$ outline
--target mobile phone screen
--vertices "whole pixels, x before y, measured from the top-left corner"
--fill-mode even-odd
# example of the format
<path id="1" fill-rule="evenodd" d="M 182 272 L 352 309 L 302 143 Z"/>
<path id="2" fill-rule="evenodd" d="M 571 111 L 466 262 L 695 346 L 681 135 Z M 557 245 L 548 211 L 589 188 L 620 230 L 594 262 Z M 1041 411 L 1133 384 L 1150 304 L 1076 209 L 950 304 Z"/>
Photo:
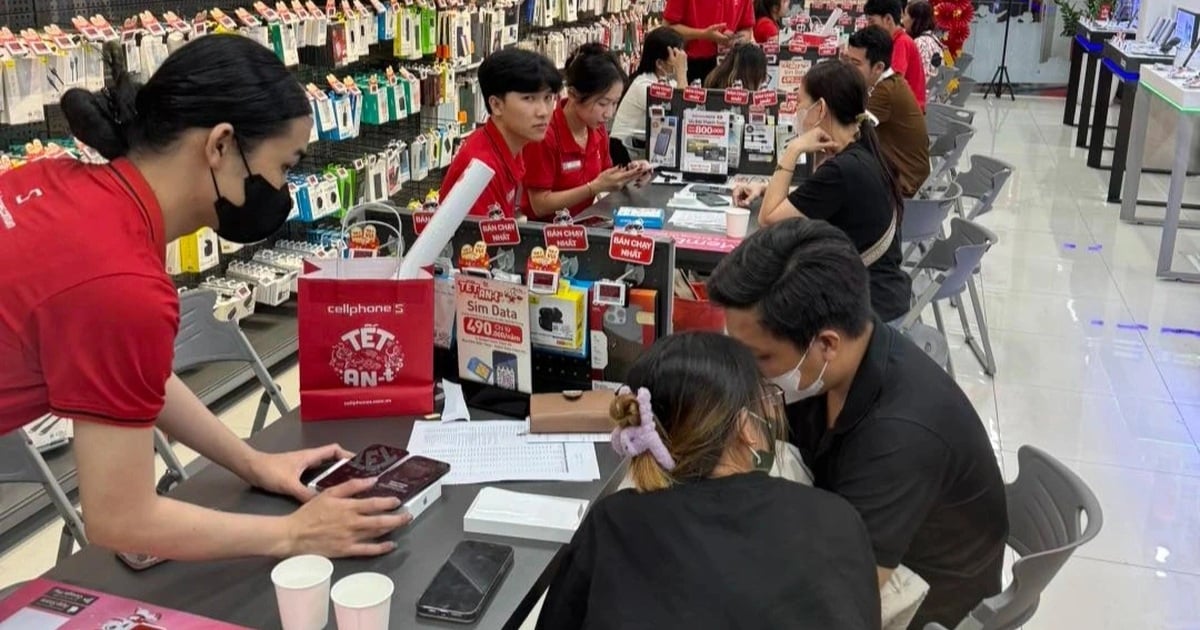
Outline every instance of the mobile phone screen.
<path id="1" fill-rule="evenodd" d="M 613 220 L 602 216 L 588 216 L 575 221 L 575 225 L 581 225 L 585 227 L 602 228 L 608 228 L 613 226 Z"/>
<path id="2" fill-rule="evenodd" d="M 465 540 L 458 544 L 447 561 L 441 568 L 418 602 L 418 614 L 428 616 L 461 621 L 473 621 L 480 616 L 488 599 L 498 587 L 512 563 L 513 550 L 510 546 L 471 540 Z"/>
<path id="3" fill-rule="evenodd" d="M 375 497 L 396 497 L 403 503 L 413 498 L 451 470 L 449 464 L 421 456 L 412 456 L 397 467 L 384 473 L 373 488 L 361 494 L 360 498 Z"/>
<path id="4" fill-rule="evenodd" d="M 339 485 L 352 479 L 376 477 L 380 476 L 401 461 L 408 453 L 405 449 L 379 444 L 375 444 L 364 449 L 353 458 L 335 470 L 317 483 L 317 489 L 322 490 Z"/>

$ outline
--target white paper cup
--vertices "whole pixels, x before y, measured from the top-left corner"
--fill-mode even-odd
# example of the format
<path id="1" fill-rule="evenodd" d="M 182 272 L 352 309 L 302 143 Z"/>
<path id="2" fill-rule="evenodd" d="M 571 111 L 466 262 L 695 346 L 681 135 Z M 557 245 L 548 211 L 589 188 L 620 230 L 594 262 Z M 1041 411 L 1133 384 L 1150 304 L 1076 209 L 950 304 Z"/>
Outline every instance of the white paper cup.
<path id="1" fill-rule="evenodd" d="M 338 581 L 333 587 L 331 595 L 334 605 L 338 630 L 388 630 L 391 602 L 394 589 L 394 585 L 391 579 L 382 574 L 369 572 L 350 575 Z"/>
<path id="2" fill-rule="evenodd" d="M 275 587 L 283 630 L 323 630 L 328 622 L 330 587 L 333 565 L 329 559 L 315 555 L 303 555 L 287 559 L 276 565 L 270 576 Z"/>
<path id="3" fill-rule="evenodd" d="M 745 208 L 730 207 L 725 210 L 726 216 L 726 236 L 733 238 L 744 238 L 747 234 L 749 226 L 750 214 L 750 210 Z"/>

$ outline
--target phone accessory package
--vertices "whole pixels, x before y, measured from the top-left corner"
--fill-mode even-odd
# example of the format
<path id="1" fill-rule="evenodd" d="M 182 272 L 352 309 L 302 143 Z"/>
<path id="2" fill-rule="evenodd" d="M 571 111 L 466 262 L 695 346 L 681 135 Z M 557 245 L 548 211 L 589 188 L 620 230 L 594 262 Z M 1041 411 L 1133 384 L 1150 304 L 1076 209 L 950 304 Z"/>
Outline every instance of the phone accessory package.
<path id="1" fill-rule="evenodd" d="M 395 496 L 402 500 L 402 506 L 396 511 L 404 511 L 410 514 L 414 521 L 441 497 L 444 477 L 450 472 L 450 464 L 418 455 L 413 455 L 402 449 L 391 449 L 397 456 L 393 462 L 378 474 L 378 482 L 373 488 L 361 494 L 358 498 Z M 322 483 L 341 468 L 351 462 L 353 458 L 346 458 L 338 461 L 308 483 L 308 487 L 316 492 L 322 489 Z M 377 447 L 369 447 L 363 454 L 371 449 Z"/>
<path id="2" fill-rule="evenodd" d="M 514 537 L 566 544 L 570 542 L 588 508 L 588 500 L 514 492 L 493 487 L 482 488 L 463 517 L 464 531 L 468 533 Z"/>
<path id="3" fill-rule="evenodd" d="M 587 289 L 573 286 L 568 282 L 560 282 L 557 293 L 551 294 L 529 293 L 530 320 L 531 324 L 530 340 L 533 347 L 582 358 L 586 357 L 587 347 L 585 333 L 587 329 Z"/>

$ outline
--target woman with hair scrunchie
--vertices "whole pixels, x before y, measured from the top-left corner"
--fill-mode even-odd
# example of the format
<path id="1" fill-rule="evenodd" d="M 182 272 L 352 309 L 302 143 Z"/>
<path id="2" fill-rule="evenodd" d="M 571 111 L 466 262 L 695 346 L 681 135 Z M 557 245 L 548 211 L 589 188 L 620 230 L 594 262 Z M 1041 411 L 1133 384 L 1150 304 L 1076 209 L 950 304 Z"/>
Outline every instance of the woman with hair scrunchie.
<path id="1" fill-rule="evenodd" d="M 548 591 L 537 625 L 538 630 L 653 628 L 657 630 L 714 630 L 780 628 L 876 630 L 880 627 L 880 599 L 872 548 L 863 523 L 848 502 L 830 493 L 770 475 L 775 443 L 785 431 L 782 391 L 761 379 L 753 354 L 735 339 L 715 333 L 693 332 L 664 337 L 636 362 L 628 374 L 628 384 L 615 396 L 609 413 L 617 425 L 611 443 L 617 453 L 630 458 L 629 473 L 634 486 L 596 501 L 567 547 Z"/>
<path id="2" fill-rule="evenodd" d="M 369 488 L 372 480 L 350 482 L 315 497 L 298 479 L 306 468 L 349 453 L 335 445 L 278 455 L 256 451 L 222 424 L 172 371 L 174 343 L 179 324 L 178 293 L 165 268 L 166 244 L 207 226 L 232 243 L 251 243 L 271 237 L 284 225 L 292 206 L 285 175 L 303 158 L 313 123 L 306 92 L 273 53 L 253 40 L 235 35 L 209 35 L 183 45 L 141 86 L 119 71 L 111 87 L 98 94 L 75 88 L 64 93 L 60 105 L 74 135 L 109 161 L 101 166 L 61 158 L 36 161 L 0 176 L 0 434 L 14 431 L 48 412 L 74 420 L 74 453 L 88 541 L 118 551 L 178 560 L 206 560 L 245 556 L 286 556 L 311 553 L 333 556 L 382 554 L 395 545 L 377 540 L 409 520 L 393 514 L 397 500 L 351 498 Z M 208 509 L 155 494 L 153 432 L 154 426 L 261 490 L 291 497 L 304 505 L 288 516 L 260 516 Z"/>

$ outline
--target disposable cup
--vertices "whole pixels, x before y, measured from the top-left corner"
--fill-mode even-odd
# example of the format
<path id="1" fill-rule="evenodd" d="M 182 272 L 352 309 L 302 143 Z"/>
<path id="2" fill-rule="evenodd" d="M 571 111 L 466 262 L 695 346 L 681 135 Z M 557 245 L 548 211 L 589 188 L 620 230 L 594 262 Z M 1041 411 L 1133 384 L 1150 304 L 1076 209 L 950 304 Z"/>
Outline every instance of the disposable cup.
<path id="1" fill-rule="evenodd" d="M 726 209 L 726 236 L 733 238 L 744 238 L 747 234 L 749 226 L 750 214 L 750 210 L 745 208 L 730 207 Z"/>
<path id="2" fill-rule="evenodd" d="M 316 555 L 303 555 L 287 559 L 276 565 L 270 576 L 275 587 L 283 630 L 323 630 L 328 622 L 330 587 L 333 565 L 329 559 Z"/>
<path id="3" fill-rule="evenodd" d="M 338 630 L 387 630 L 390 616 L 391 600 L 394 590 L 394 585 L 391 579 L 382 574 L 369 572 L 350 575 L 340 580 L 334 585 L 331 593 Z"/>

